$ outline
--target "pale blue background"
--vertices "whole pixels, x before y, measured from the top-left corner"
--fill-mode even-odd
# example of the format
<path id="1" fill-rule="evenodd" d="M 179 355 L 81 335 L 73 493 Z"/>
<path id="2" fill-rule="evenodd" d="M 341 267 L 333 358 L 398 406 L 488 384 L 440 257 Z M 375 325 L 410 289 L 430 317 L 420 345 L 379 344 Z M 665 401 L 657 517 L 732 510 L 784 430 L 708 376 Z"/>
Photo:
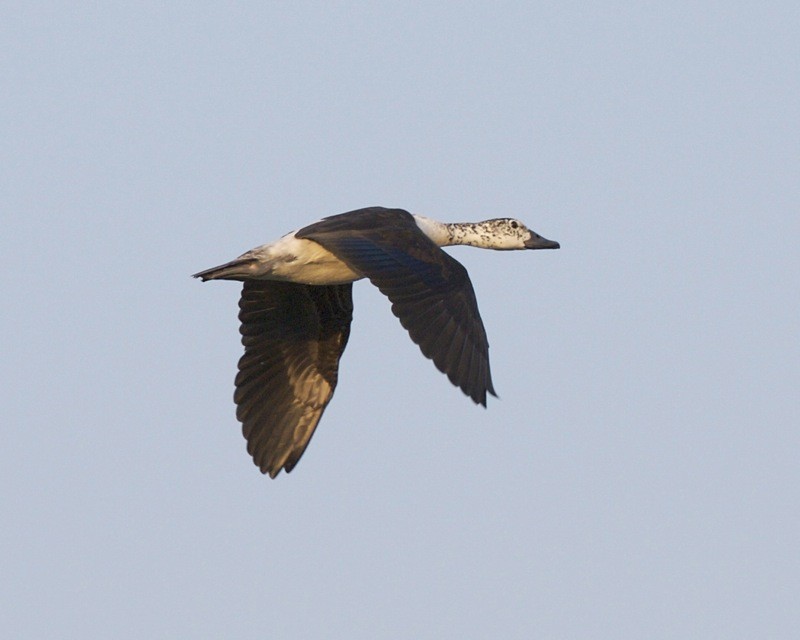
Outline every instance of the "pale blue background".
<path id="1" fill-rule="evenodd" d="M 684 2 L 276 3 L 4 3 L 0 15 L 2 382 L 0 626 L 7 638 L 796 638 L 800 621 L 800 13 L 796 2 Z M 512 215 L 563 244 L 559 252 L 496 253 L 459 248 L 451 252 L 470 269 L 489 336 L 498 400 L 478 409 L 420 356 L 376 289 L 358 283 L 352 341 L 342 361 L 339 390 L 296 472 L 272 482 L 256 471 L 245 451 L 231 398 L 239 347 L 236 284 L 201 284 L 188 276 L 329 214 L 378 203 L 453 221 Z"/>

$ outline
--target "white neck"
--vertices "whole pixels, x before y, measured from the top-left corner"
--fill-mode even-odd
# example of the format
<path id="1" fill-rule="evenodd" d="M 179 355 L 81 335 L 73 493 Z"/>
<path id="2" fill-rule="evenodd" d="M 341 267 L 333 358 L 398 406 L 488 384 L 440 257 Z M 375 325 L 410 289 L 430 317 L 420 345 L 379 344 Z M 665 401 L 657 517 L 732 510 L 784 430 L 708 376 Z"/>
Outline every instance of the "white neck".
<path id="1" fill-rule="evenodd" d="M 490 220 L 474 223 L 444 223 L 422 216 L 413 214 L 417 225 L 434 243 L 441 247 L 447 246 L 462 245 L 491 249 L 524 248 L 516 237 L 510 237 L 499 229 L 497 220 Z"/>
<path id="2" fill-rule="evenodd" d="M 449 246 L 453 244 L 452 240 L 452 236 L 449 230 L 449 225 L 430 218 L 414 214 L 415 222 L 422 232 L 427 236 L 436 244 L 441 247 L 444 246 Z"/>

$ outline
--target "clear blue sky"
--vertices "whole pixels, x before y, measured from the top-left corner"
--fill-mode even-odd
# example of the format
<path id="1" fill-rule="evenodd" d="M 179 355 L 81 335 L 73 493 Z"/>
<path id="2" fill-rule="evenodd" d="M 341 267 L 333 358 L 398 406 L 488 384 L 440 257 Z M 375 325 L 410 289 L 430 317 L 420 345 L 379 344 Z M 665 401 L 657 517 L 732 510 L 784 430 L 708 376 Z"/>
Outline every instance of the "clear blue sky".
<path id="1" fill-rule="evenodd" d="M 66 3 L 6 2 L 0 10 L 0 168 L 3 445 L 0 449 L 0 626 L 8 638 L 777 638 L 795 638 L 800 624 L 800 259 L 800 11 L 796 2 L 550 3 Z M 188 276 L 326 215 L 368 205 L 397 206 L 450 222 L 513 215 L 562 245 L 560 252 L 451 251 L 471 272 L 489 337 L 497 400 L 476 408 L 419 354 L 375 288 L 357 283 L 352 339 L 342 361 L 339 388 L 306 455 L 294 472 L 271 482 L 251 464 L 234 413 L 232 392 L 239 347 L 236 284 L 195 282 Z"/>

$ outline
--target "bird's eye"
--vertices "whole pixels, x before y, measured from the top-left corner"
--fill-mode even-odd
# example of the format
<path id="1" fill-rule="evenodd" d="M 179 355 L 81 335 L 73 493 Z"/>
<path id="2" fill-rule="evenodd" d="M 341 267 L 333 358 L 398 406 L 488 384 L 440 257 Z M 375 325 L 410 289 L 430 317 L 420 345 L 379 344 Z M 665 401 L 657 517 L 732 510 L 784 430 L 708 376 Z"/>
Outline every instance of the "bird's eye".
<path id="1" fill-rule="evenodd" d="M 512 221 L 511 223 L 511 227 L 515 229 L 518 227 L 518 223 L 516 221 Z"/>

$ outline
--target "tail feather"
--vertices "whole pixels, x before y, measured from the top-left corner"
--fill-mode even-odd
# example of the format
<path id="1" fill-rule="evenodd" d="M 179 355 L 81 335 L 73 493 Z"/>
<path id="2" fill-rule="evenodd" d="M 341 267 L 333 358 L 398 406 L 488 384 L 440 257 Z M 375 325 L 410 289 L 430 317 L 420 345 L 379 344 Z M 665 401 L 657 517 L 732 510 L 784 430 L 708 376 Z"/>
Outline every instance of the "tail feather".
<path id="1" fill-rule="evenodd" d="M 203 281 L 218 279 L 243 281 L 253 277 L 255 273 L 259 261 L 254 258 L 238 258 L 230 262 L 193 274 L 192 277 L 199 278 Z"/>

